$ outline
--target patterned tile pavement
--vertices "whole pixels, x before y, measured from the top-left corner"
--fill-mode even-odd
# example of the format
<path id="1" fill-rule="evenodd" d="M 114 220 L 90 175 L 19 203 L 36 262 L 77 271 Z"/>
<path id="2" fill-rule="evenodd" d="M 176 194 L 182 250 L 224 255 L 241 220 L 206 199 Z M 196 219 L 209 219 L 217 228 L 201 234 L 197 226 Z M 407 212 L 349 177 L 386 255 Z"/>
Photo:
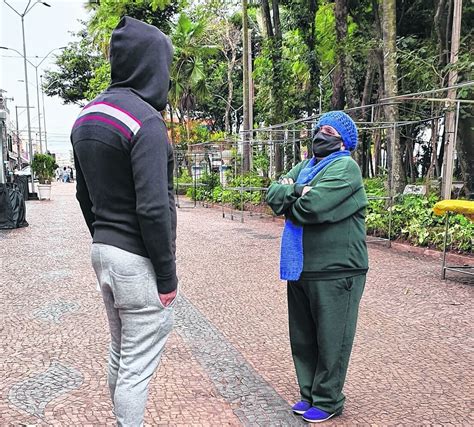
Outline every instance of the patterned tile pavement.
<path id="1" fill-rule="evenodd" d="M 177 322 L 158 371 L 152 381 L 145 425 L 196 426 L 277 426 L 304 425 L 301 421 L 289 413 L 289 406 L 298 396 L 288 343 L 285 286 L 276 276 L 281 222 L 252 218 L 244 223 L 223 219 L 218 209 L 179 209 L 178 265 L 182 297 L 177 305 Z M 74 185 L 55 184 L 52 202 L 27 202 L 28 228 L 0 233 L 0 266 L 1 270 L 0 329 L 0 426 L 113 426 L 114 422 L 107 390 L 105 374 L 108 332 L 104 311 L 89 261 L 89 236 L 74 198 Z M 451 272 L 449 281 L 440 281 L 439 261 L 371 245 L 370 254 L 371 270 L 362 304 L 358 331 L 345 389 L 348 398 L 344 414 L 326 425 L 443 425 L 447 426 L 474 425 L 472 368 L 473 362 L 473 281 Z"/>

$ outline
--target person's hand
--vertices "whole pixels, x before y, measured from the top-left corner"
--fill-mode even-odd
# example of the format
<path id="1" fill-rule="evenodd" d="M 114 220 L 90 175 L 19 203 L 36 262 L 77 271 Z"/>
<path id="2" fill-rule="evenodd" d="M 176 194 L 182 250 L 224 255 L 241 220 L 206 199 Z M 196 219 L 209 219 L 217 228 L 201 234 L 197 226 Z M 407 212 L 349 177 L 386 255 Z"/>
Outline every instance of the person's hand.
<path id="1" fill-rule="evenodd" d="M 166 307 L 173 302 L 176 297 L 177 294 L 177 290 L 173 290 L 175 291 L 165 294 L 160 294 L 159 292 L 159 296 L 160 300 L 164 307 Z"/>
<path id="2" fill-rule="evenodd" d="M 312 188 L 311 186 L 305 186 L 302 191 L 302 196 L 303 196 L 309 192 Z"/>
<path id="3" fill-rule="evenodd" d="M 293 179 L 291 178 L 283 178 L 280 183 L 284 185 L 290 185 L 294 183 Z"/>

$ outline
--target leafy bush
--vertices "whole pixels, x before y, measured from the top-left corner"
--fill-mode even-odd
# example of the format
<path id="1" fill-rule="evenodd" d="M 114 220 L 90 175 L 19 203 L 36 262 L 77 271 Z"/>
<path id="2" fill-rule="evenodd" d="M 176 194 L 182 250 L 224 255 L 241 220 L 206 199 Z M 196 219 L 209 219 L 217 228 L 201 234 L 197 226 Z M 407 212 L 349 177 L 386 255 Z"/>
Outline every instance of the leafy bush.
<path id="1" fill-rule="evenodd" d="M 204 200 L 219 203 L 230 204 L 235 208 L 241 209 L 247 203 L 258 205 L 264 202 L 265 194 L 260 191 L 242 191 L 231 189 L 238 187 L 267 187 L 270 180 L 251 173 L 228 180 L 227 187 L 222 187 L 217 173 L 211 174 L 204 174 L 196 189 L 190 187 L 187 192 L 187 196 L 193 199 L 204 201 Z"/>
<path id="2" fill-rule="evenodd" d="M 391 208 L 392 217 L 391 232 L 391 238 L 404 240 L 416 246 L 426 246 L 441 249 L 443 245 L 445 230 L 445 218 L 434 214 L 432 210 L 434 204 L 441 199 L 435 194 L 431 193 L 427 196 L 406 195 L 399 198 Z M 474 239 L 474 223 L 462 215 L 452 215 L 450 219 L 450 226 L 448 234 L 448 241 L 452 249 L 468 252 L 472 251 Z M 388 205 L 386 200 L 369 200 L 369 205 L 366 216 L 367 233 L 383 237 L 388 237 L 389 223 Z M 386 195 L 383 179 L 377 178 L 365 180 L 366 191 L 370 195 L 382 196 Z"/>
<path id="3" fill-rule="evenodd" d="M 53 157 L 47 154 L 36 153 L 31 164 L 31 168 L 38 179 L 40 184 L 50 184 L 52 179 L 54 175 L 55 166 L 55 161 Z"/>
<path id="4" fill-rule="evenodd" d="M 416 246 L 426 246 L 441 249 L 443 245 L 445 229 L 445 217 L 434 215 L 432 208 L 439 198 L 435 193 L 424 196 L 408 195 L 400 197 L 390 209 L 386 199 L 370 199 L 366 215 L 367 234 L 383 237 L 388 237 L 390 215 L 389 208 L 392 214 L 391 235 L 392 240 L 400 239 L 408 242 Z M 264 202 L 265 192 L 257 191 L 242 191 L 228 189 L 238 187 L 268 187 L 269 180 L 253 173 L 246 174 L 229 180 L 227 187 L 221 187 L 218 173 L 204 174 L 196 189 L 192 188 L 187 189 L 187 196 L 197 200 L 228 204 L 239 210 L 249 204 L 258 205 Z M 452 249 L 465 252 L 472 251 L 474 239 L 474 223 L 462 215 L 452 215 L 450 221 L 450 227 L 448 235 L 448 241 Z M 366 191 L 369 196 L 383 197 L 387 194 L 384 184 L 384 177 L 364 180 Z"/>

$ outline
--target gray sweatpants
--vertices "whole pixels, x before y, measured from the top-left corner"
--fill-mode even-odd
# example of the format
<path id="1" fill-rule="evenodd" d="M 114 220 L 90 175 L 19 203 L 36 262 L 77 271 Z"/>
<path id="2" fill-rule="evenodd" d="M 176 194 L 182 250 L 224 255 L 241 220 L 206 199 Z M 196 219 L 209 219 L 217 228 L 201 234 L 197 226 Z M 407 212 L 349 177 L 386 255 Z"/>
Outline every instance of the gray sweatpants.
<path id="1" fill-rule="evenodd" d="M 174 306 L 176 298 L 166 309 L 159 299 L 154 269 L 149 259 L 112 246 L 97 243 L 92 245 L 92 263 L 99 282 L 108 319 L 111 336 L 108 371 L 108 382 L 118 426 L 130 427 L 143 425 L 143 419 L 148 393 L 148 384 L 157 367 L 166 342 L 174 323 Z"/>

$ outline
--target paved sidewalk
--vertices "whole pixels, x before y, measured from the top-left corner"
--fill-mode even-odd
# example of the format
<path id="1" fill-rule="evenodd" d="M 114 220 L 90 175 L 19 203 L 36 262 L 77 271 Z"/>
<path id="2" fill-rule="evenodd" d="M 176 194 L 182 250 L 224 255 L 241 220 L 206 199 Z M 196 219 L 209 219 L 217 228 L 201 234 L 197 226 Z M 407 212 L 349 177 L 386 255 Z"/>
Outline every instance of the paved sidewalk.
<path id="1" fill-rule="evenodd" d="M 304 425 L 290 413 L 290 403 L 299 398 L 289 349 L 285 284 L 277 279 L 281 222 L 253 219 L 242 223 L 222 218 L 218 209 L 179 209 L 178 260 L 181 294 L 177 307 L 177 322 L 158 371 L 152 381 L 146 416 L 146 425 L 199 426 L 277 426 Z M 0 342 L 0 426 L 103 426 L 114 424 L 106 383 L 106 362 L 108 330 L 104 311 L 89 259 L 90 239 L 74 196 L 74 184 L 54 184 L 52 202 L 27 202 L 28 228 L 0 232 L 1 302 Z M 473 404 L 473 288 L 467 279 L 450 274 L 451 281 L 440 281 L 440 262 L 425 258 L 417 258 L 378 246 L 370 245 L 370 271 L 361 309 L 358 331 L 345 389 L 348 397 L 344 414 L 325 425 L 443 425 L 447 426 L 474 425 Z"/>

